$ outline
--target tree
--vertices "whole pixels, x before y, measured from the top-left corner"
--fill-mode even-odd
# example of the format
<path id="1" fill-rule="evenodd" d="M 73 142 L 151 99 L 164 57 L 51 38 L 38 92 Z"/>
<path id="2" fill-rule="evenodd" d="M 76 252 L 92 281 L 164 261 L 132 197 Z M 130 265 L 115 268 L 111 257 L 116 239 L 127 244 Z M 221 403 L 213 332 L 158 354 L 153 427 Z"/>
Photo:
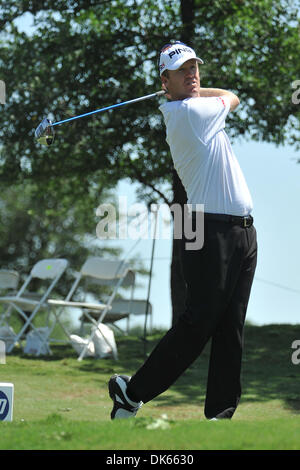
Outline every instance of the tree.
<path id="1" fill-rule="evenodd" d="M 111 185 L 125 176 L 141 184 L 141 197 L 147 199 L 157 197 L 170 204 L 174 201 L 184 203 L 186 195 L 173 168 L 168 148 L 165 142 L 165 132 L 157 102 L 151 100 L 89 119 L 82 119 L 57 130 L 57 146 L 42 150 L 33 143 L 33 129 L 45 114 L 52 113 L 55 120 L 135 97 L 159 87 L 157 68 L 157 50 L 172 38 L 182 40 L 195 47 L 206 63 L 201 69 L 202 86 L 226 88 L 235 91 L 243 104 L 230 117 L 227 130 L 232 139 L 240 137 L 282 144 L 287 143 L 297 145 L 299 138 L 299 108 L 292 103 L 292 82 L 299 77 L 299 0 L 220 0 L 216 3 L 205 0 L 182 0 L 161 2 L 125 0 L 104 1 L 82 0 L 55 1 L 47 0 L 43 2 L 8 0 L 2 10 L 0 21 L 2 28 L 2 45 L 0 51 L 0 76 L 5 78 L 9 98 L 1 116 L 1 129 L 0 180 L 3 184 L 27 179 L 42 182 L 47 187 L 50 174 L 62 183 L 66 174 L 82 184 L 97 184 L 98 172 L 104 172 Z M 184 284 L 178 268 L 180 260 L 175 242 L 173 254 L 172 277 L 173 307 L 175 319 L 182 307 Z M 30 36 L 19 32 L 12 22 L 26 12 L 33 13 L 35 20 L 35 30 Z M 171 191 L 167 194 L 163 186 L 167 182 Z M 77 191 L 79 184 L 72 186 L 72 192 Z"/>
<path id="2" fill-rule="evenodd" d="M 60 187 L 59 199 L 57 196 L 55 180 L 51 186 L 52 190 L 44 191 L 40 185 L 33 183 L 20 184 L 4 189 L 1 194 L 0 201 L 1 216 L 0 237 L 0 250 L 1 268 L 15 269 L 26 278 L 30 270 L 37 261 L 44 258 L 67 258 L 70 263 L 70 268 L 62 279 L 59 286 L 59 291 L 64 298 L 70 287 L 70 283 L 74 281 L 73 274 L 74 270 L 79 270 L 87 257 L 93 255 L 102 256 L 120 254 L 120 250 L 107 247 L 96 240 L 96 229 L 97 218 L 93 206 L 98 197 L 102 202 L 109 193 L 106 189 L 102 195 L 98 194 L 96 198 L 93 189 L 72 195 L 68 185 L 72 185 L 72 180 L 65 179 L 64 194 Z"/>

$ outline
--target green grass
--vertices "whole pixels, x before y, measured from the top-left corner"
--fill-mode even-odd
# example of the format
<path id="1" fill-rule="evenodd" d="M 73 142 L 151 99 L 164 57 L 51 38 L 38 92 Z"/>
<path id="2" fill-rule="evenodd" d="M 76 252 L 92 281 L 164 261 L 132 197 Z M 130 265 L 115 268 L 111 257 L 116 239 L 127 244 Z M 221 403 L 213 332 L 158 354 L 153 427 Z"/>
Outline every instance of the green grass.
<path id="1" fill-rule="evenodd" d="M 142 407 L 136 419 L 111 422 L 109 415 L 112 403 L 107 392 L 107 381 L 114 372 L 131 374 L 143 363 L 143 343 L 134 336 L 117 338 L 120 361 L 87 359 L 80 362 L 70 346 L 53 346 L 54 356 L 39 358 L 24 356 L 19 350 L 7 357 L 6 365 L 0 365 L 0 382 L 14 382 L 15 390 L 14 419 L 12 423 L 0 422 L 0 449 L 52 449 L 79 450 L 83 449 L 130 450 L 176 450 L 253 449 L 300 450 L 300 365 L 293 365 L 291 359 L 292 352 L 291 345 L 295 339 L 300 339 L 300 326 L 284 325 L 273 325 L 264 327 L 246 326 L 245 347 L 242 375 L 243 391 L 241 402 L 232 421 L 212 422 L 205 420 L 203 413 L 209 352 L 209 345 L 200 357 L 168 391 Z M 151 351 L 163 333 L 158 333 L 149 338 L 147 350 Z"/>

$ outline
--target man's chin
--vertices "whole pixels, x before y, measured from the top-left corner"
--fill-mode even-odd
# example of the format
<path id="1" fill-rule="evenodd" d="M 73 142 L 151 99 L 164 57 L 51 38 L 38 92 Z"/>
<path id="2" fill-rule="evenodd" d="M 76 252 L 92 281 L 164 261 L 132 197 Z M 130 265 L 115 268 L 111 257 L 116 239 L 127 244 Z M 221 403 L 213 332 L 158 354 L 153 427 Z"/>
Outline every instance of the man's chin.
<path id="1" fill-rule="evenodd" d="M 191 91 L 186 93 L 186 98 L 192 98 L 199 97 L 200 95 L 200 93 L 199 92 L 195 90 L 196 91 Z"/>
<path id="2" fill-rule="evenodd" d="M 196 97 L 200 96 L 200 89 L 196 86 L 189 86 L 191 87 L 187 87 L 185 91 L 188 98 L 189 97 Z"/>
<path id="3" fill-rule="evenodd" d="M 175 95 L 171 96 L 172 101 L 173 100 L 183 100 L 189 98 L 193 98 L 200 97 L 200 92 L 197 90 L 191 90 L 180 94 L 176 94 L 178 95 L 174 96 Z"/>

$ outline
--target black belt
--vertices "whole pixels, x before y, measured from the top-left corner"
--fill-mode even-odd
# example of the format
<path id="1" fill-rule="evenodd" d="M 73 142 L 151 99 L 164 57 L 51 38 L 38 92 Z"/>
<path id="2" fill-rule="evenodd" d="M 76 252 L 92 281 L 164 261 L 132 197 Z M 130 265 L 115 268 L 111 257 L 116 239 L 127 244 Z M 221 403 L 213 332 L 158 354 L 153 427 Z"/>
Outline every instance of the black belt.
<path id="1" fill-rule="evenodd" d="M 253 218 L 251 215 L 247 216 L 236 216 L 232 215 L 222 214 L 204 213 L 204 220 L 210 220 L 218 222 L 222 222 L 241 226 L 241 227 L 246 228 L 251 227 L 253 224 Z"/>

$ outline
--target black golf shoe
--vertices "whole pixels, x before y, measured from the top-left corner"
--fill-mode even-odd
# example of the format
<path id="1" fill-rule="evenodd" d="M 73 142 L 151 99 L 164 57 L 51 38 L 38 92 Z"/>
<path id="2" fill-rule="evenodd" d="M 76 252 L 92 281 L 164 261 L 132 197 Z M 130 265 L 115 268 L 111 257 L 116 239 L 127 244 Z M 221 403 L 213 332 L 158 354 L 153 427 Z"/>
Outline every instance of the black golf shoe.
<path id="1" fill-rule="evenodd" d="M 135 417 L 138 410 L 142 405 L 142 402 L 135 402 L 129 399 L 126 393 L 127 385 L 131 377 L 123 375 L 113 375 L 110 379 L 108 385 L 109 390 L 109 394 L 114 404 L 111 414 L 111 419 L 121 419 Z"/>

